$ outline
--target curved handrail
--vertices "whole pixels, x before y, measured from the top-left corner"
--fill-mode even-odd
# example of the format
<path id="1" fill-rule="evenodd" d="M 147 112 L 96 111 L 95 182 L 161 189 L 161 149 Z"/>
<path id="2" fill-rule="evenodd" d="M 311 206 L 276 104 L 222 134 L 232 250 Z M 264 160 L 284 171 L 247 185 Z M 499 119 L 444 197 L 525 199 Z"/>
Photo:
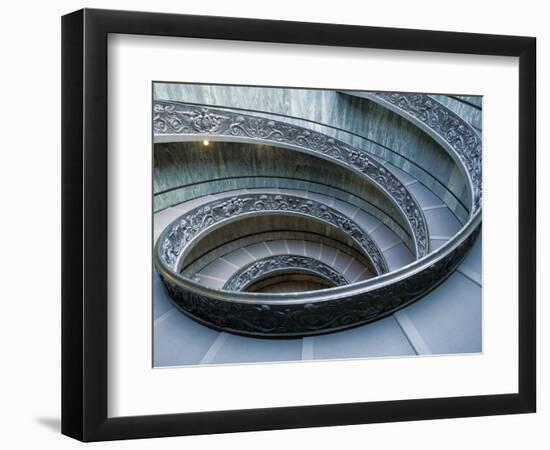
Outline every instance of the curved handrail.
<path id="1" fill-rule="evenodd" d="M 395 271 L 357 283 L 325 289 L 295 293 L 255 293 L 226 291 L 209 288 L 166 269 L 157 251 L 154 256 L 156 266 L 173 302 L 181 311 L 199 321 L 222 330 L 245 335 L 268 337 L 296 337 L 331 332 L 366 323 L 383 317 L 413 302 L 433 289 L 448 277 L 462 260 L 474 242 L 481 228 L 481 214 L 476 214 L 450 241 L 427 256 Z"/>
<path id="2" fill-rule="evenodd" d="M 239 218 L 268 213 L 299 215 L 306 216 L 340 230 L 358 245 L 369 259 L 376 274 L 388 273 L 388 266 L 382 253 L 370 236 L 354 221 L 333 208 L 315 200 L 288 194 L 256 193 L 249 193 L 241 196 L 222 197 L 203 204 L 181 215 L 165 228 L 158 239 L 157 252 L 161 255 L 161 259 L 168 270 L 179 272 L 182 262 L 194 241 L 214 228 Z"/>
<path id="3" fill-rule="evenodd" d="M 279 337 L 302 336 L 330 332 L 366 323 L 392 313 L 421 297 L 437 286 L 451 274 L 473 244 L 481 229 L 481 141 L 475 141 L 480 145 L 475 152 L 476 162 L 463 161 L 472 187 L 472 209 L 469 221 L 445 244 L 426 256 L 394 271 L 358 283 L 326 289 L 296 293 L 253 293 L 221 291 L 205 287 L 168 269 L 155 250 L 155 264 L 176 306 L 185 313 L 211 326 L 236 333 L 267 337 Z M 454 132 L 438 134 L 439 139 L 450 138 L 445 147 L 452 152 L 456 151 L 452 143 L 456 136 Z M 460 160 L 466 158 L 467 152 L 454 156 Z M 422 121 L 418 118 L 411 116 L 413 120 Z M 456 121 L 452 120 L 451 125 L 456 125 Z"/>
<path id="4" fill-rule="evenodd" d="M 447 151 L 462 167 L 470 181 L 470 196 L 472 204 L 471 215 L 481 208 L 482 196 L 482 140 L 477 131 L 459 116 L 432 97 L 426 94 L 394 92 L 364 92 L 363 96 L 393 111 L 421 128 Z"/>
<path id="5" fill-rule="evenodd" d="M 294 293 L 259 293 L 229 292 L 207 287 L 195 281 L 174 272 L 161 259 L 158 251 L 154 251 L 154 262 L 159 272 L 160 276 L 170 283 L 181 285 L 194 294 L 211 297 L 217 300 L 257 305 L 266 304 L 272 305 L 287 304 L 287 305 L 305 302 L 312 303 L 323 302 L 328 300 L 352 296 L 366 291 L 375 290 L 418 274 L 445 259 L 448 255 L 467 242 L 472 235 L 476 236 L 481 227 L 481 215 L 476 214 L 473 219 L 466 224 L 447 242 L 422 259 L 414 261 L 398 269 L 373 278 L 348 285 L 313 291 Z"/>
<path id="6" fill-rule="evenodd" d="M 375 217 L 378 221 L 382 222 L 396 234 L 411 252 L 415 252 L 414 241 L 404 224 L 395 219 L 365 196 L 333 185 L 329 179 L 325 182 L 317 181 L 311 181 L 298 177 L 267 175 L 254 175 L 255 179 L 264 181 L 281 180 L 297 184 L 293 186 L 286 184 L 287 187 L 281 186 L 277 188 L 281 191 L 302 191 L 323 196 L 331 196 L 337 200 L 342 201 Z M 206 180 L 185 184 L 154 193 L 154 197 L 177 190 L 185 189 L 189 187 L 194 188 L 212 184 L 219 188 L 215 191 L 206 190 L 191 198 L 179 199 L 183 202 L 205 195 L 229 194 L 233 191 L 244 189 L 253 191 L 260 190 L 266 187 L 266 183 L 262 182 L 257 185 L 245 183 L 241 181 L 250 181 L 250 177 L 246 175 L 237 175 L 228 177 L 213 177 Z M 181 202 L 177 202 L 171 205 L 166 205 L 161 209 L 154 210 L 154 215 Z M 230 181 L 232 185 L 221 186 L 217 183 Z"/>
<path id="7" fill-rule="evenodd" d="M 203 107 L 177 102 L 155 101 L 153 107 L 154 114 L 153 125 L 155 142 L 168 142 L 176 137 L 180 139 L 187 137 L 193 139 L 201 138 L 231 140 L 243 142 L 263 142 L 314 154 L 337 163 L 360 174 L 379 188 L 398 209 L 408 225 L 415 242 L 415 252 L 418 259 L 429 253 L 429 242 L 426 221 L 421 208 L 408 190 L 394 174 L 362 149 L 347 144 L 339 140 L 305 128 L 274 120 L 270 120 L 242 114 L 237 114 L 230 111 Z"/>
<path id="8" fill-rule="evenodd" d="M 338 271 L 327 264 L 317 259 L 301 255 L 287 254 L 281 255 L 272 255 L 252 262 L 239 269 L 230 276 L 224 285 L 222 289 L 232 291 L 241 291 L 259 279 L 272 274 L 277 273 L 285 272 L 289 270 L 297 270 L 309 272 L 322 277 L 333 283 L 336 286 L 344 285 L 349 283 L 345 276 Z"/>

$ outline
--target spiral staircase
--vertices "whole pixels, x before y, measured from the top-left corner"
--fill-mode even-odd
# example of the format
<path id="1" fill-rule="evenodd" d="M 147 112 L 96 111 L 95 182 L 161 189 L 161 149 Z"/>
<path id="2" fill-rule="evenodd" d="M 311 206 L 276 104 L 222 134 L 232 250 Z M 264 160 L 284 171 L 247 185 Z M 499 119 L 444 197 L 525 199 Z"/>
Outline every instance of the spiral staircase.
<path id="1" fill-rule="evenodd" d="M 395 93 L 208 86 L 158 83 L 154 88 L 153 115 L 154 141 L 154 209 L 153 334 L 155 367 L 482 352 L 481 258 L 481 101 L 475 97 Z"/>

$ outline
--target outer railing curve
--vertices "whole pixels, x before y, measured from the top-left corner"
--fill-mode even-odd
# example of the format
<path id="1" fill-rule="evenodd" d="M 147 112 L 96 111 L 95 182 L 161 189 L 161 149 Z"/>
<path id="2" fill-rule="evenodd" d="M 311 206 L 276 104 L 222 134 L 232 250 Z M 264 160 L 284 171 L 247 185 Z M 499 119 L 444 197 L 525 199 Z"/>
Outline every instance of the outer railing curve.
<path id="1" fill-rule="evenodd" d="M 415 93 L 387 92 L 373 92 L 364 94 L 364 96 L 386 108 L 391 110 L 410 121 L 422 129 L 442 146 L 463 168 L 470 182 L 470 197 L 472 204 L 471 215 L 475 214 L 482 207 L 482 142 L 480 134 L 458 115 L 427 94 Z"/>
<path id="2" fill-rule="evenodd" d="M 331 332 L 367 323 L 385 316 L 417 300 L 436 287 L 453 273 L 475 241 L 481 229 L 482 188 L 481 183 L 481 141 L 478 134 L 464 121 L 459 121 L 443 106 L 433 100 L 440 118 L 450 117 L 450 120 L 443 120 L 432 132 L 457 161 L 461 161 L 470 182 L 472 207 L 469 220 L 449 241 L 431 253 L 397 270 L 364 281 L 322 290 L 285 294 L 234 292 L 208 288 L 173 271 L 162 258 L 159 249 L 162 237 L 157 242 L 154 261 L 158 271 L 175 305 L 186 314 L 207 325 L 238 334 L 266 337 L 297 337 Z M 422 108 L 432 106 L 425 97 L 404 102 L 394 101 L 392 109 L 404 111 L 412 122 L 424 128 L 434 124 Z M 423 105 L 406 113 L 403 104 Z M 384 100 L 381 95 L 379 102 L 384 105 Z M 192 116 L 193 120 L 200 120 L 199 116 Z M 218 122 L 207 126 L 218 127 Z M 450 127 L 446 132 L 445 123 Z M 404 96 L 417 94 L 398 94 Z"/>

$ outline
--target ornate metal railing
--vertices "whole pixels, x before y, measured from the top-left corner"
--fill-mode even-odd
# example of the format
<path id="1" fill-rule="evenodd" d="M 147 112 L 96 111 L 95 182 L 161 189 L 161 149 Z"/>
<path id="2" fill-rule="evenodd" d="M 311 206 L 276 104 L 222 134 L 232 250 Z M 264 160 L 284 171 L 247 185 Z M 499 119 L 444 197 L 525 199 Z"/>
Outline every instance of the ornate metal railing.
<path id="1" fill-rule="evenodd" d="M 280 273 L 300 271 L 311 273 L 327 280 L 335 286 L 341 286 L 349 283 L 347 279 L 339 272 L 327 264 L 314 258 L 298 255 L 290 255 L 286 254 L 266 257 L 256 261 L 238 270 L 232 274 L 223 287 L 224 290 L 235 291 L 242 291 L 255 282 L 265 277 Z"/>
<path id="2" fill-rule="evenodd" d="M 424 258 L 395 271 L 364 281 L 344 286 L 308 292 L 271 294 L 263 293 L 232 292 L 208 288 L 176 273 L 168 268 L 159 256 L 159 252 L 155 251 L 155 264 L 173 302 L 183 312 L 198 321 L 225 331 L 241 334 L 264 337 L 296 337 L 331 332 L 370 322 L 390 314 L 423 296 L 445 280 L 462 260 L 477 237 L 481 225 L 480 215 L 474 220 L 469 222 L 453 239 Z"/>
<path id="3" fill-rule="evenodd" d="M 406 113 L 411 121 L 420 126 L 430 128 L 433 136 L 462 164 L 471 186 L 472 207 L 469 221 L 445 244 L 426 256 L 400 269 L 361 282 L 315 291 L 279 294 L 236 292 L 208 288 L 175 272 L 161 255 L 162 238 L 158 240 L 154 256 L 157 269 L 175 305 L 184 312 L 197 320 L 226 331 L 247 335 L 267 337 L 286 337 L 311 335 L 339 330 L 366 323 L 383 317 L 417 300 L 436 287 L 451 275 L 473 244 L 481 229 L 481 210 L 482 200 L 481 177 L 481 141 L 478 135 L 462 128 L 470 126 L 466 123 L 455 119 L 442 105 L 427 103 L 429 98 L 414 99 L 386 101 L 381 96 L 378 100 L 382 104 L 393 104 L 392 109 Z M 155 125 L 157 133 L 163 126 L 159 121 L 177 119 L 176 128 L 197 127 L 205 132 L 224 130 L 219 136 L 229 133 L 228 124 L 234 123 L 229 116 L 210 121 L 207 112 L 178 115 L 173 108 L 167 113 L 164 105 L 155 104 Z M 273 126 L 264 128 L 265 122 L 259 122 L 256 134 L 271 133 Z M 322 147 L 327 154 L 331 146 L 324 140 Z M 354 165 L 346 150 L 346 161 Z M 437 120 L 431 116 L 433 106 L 436 114 Z M 398 94 L 405 97 L 417 94 Z"/>
<path id="4" fill-rule="evenodd" d="M 427 94 L 391 92 L 369 92 L 362 95 L 395 112 L 418 126 L 445 148 L 452 157 L 463 167 L 469 181 L 471 191 L 470 195 L 472 203 L 471 215 L 475 214 L 481 207 L 482 197 L 482 140 L 477 131 L 458 115 Z"/>
<path id="5" fill-rule="evenodd" d="M 421 208 L 408 190 L 394 174 L 363 150 L 318 132 L 280 121 L 265 119 L 224 110 L 209 108 L 202 108 L 196 105 L 175 102 L 155 101 L 154 106 L 153 126 L 155 142 L 167 142 L 187 137 L 195 140 L 204 138 L 267 143 L 311 153 L 333 161 L 360 174 L 380 189 L 397 208 L 407 223 L 414 241 L 417 259 L 425 256 L 429 251 L 429 242 L 427 225 Z"/>
<path id="6" fill-rule="evenodd" d="M 251 215 L 264 214 L 295 214 L 305 216 L 329 225 L 337 229 L 346 235 L 358 245 L 372 264 L 373 271 L 377 274 L 383 274 L 388 272 L 388 266 L 381 251 L 369 235 L 355 222 L 336 210 L 317 201 L 292 195 L 282 194 L 272 194 L 250 193 L 250 194 L 219 199 L 206 203 L 185 213 L 167 226 L 159 238 L 157 246 L 160 257 L 166 268 L 179 274 L 185 256 L 189 250 L 190 244 L 199 236 L 205 234 L 214 227 L 219 227 L 221 224 Z"/>

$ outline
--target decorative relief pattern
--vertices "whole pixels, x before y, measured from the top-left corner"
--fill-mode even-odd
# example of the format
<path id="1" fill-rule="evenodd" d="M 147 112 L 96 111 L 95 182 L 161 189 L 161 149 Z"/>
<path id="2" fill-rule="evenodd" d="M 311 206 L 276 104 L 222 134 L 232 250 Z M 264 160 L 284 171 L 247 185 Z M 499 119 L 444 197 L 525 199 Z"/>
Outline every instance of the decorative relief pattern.
<path id="1" fill-rule="evenodd" d="M 246 213 L 276 211 L 297 213 L 318 219 L 339 229 L 356 242 L 363 250 L 372 263 L 374 271 L 378 274 L 388 273 L 388 266 L 380 250 L 371 238 L 358 224 L 339 212 L 319 202 L 304 198 L 284 194 L 250 194 L 246 197 L 238 196 L 227 199 L 219 199 L 200 206 L 184 214 L 167 227 L 159 239 L 159 255 L 163 262 L 173 270 L 177 270 L 180 255 L 193 238 L 200 232 L 220 222 Z"/>
<path id="2" fill-rule="evenodd" d="M 425 295 L 453 272 L 472 246 L 481 228 L 481 224 L 472 232 L 459 238 L 463 240 L 458 247 L 448 250 L 430 266 L 415 272 L 412 268 L 404 275 L 348 296 L 330 298 L 323 301 L 264 303 L 251 297 L 250 301 L 225 300 L 196 293 L 177 281 L 173 281 L 164 265 L 157 262 L 161 277 L 173 301 L 178 308 L 195 319 L 222 330 L 253 336 L 282 337 L 310 335 L 334 331 L 370 322 L 391 313 Z M 284 143 L 320 153 L 355 168 L 374 181 L 396 201 L 408 219 L 416 241 L 418 258 L 427 254 L 427 227 L 419 207 L 403 185 L 389 172 L 363 151 L 313 131 L 270 120 L 188 105 L 156 102 L 154 106 L 154 132 L 159 135 L 173 133 L 240 137 L 277 143 Z M 219 221 L 245 212 L 282 210 L 287 209 L 311 215 L 336 226 L 360 243 L 374 263 L 378 249 L 369 245 L 369 238 L 352 221 L 327 207 L 304 199 L 291 200 L 290 196 L 265 195 L 260 197 L 251 195 L 212 203 L 192 211 L 170 225 L 160 239 L 157 256 L 173 270 L 184 247 L 198 232 Z M 468 171 L 474 195 L 474 205 L 471 221 L 478 220 L 481 209 L 481 139 L 466 123 L 430 97 L 418 94 L 376 93 L 377 97 L 419 120 L 446 142 L 460 157 Z M 380 253 L 379 264 L 385 264 Z"/>
<path id="3" fill-rule="evenodd" d="M 241 291 L 259 279 L 274 272 L 291 269 L 296 269 L 303 270 L 317 274 L 329 280 L 336 286 L 346 285 L 348 282 L 343 275 L 328 265 L 316 259 L 299 255 L 277 255 L 261 259 L 239 270 L 231 276 L 223 287 L 224 290 L 235 291 Z"/>
<path id="4" fill-rule="evenodd" d="M 395 175 L 361 149 L 353 147 L 323 134 L 300 127 L 282 122 L 220 110 L 170 102 L 154 101 L 154 112 L 153 126 L 155 135 L 174 134 L 220 136 L 244 138 L 272 143 L 286 144 L 312 151 L 334 159 L 360 172 L 374 182 L 394 200 L 407 220 L 412 231 L 416 247 L 417 259 L 427 255 L 429 242 L 426 222 L 420 207 L 405 187 Z"/>
<path id="5" fill-rule="evenodd" d="M 474 198 L 473 197 L 474 207 L 472 213 L 476 211 L 481 207 L 482 197 L 482 143 L 481 138 L 475 130 L 456 114 L 426 94 L 418 94 L 391 92 L 377 92 L 372 94 L 377 98 L 397 107 L 423 123 L 445 141 L 456 153 L 468 171 L 473 190 Z"/>
<path id="6" fill-rule="evenodd" d="M 180 310 L 198 320 L 222 330 L 255 336 L 282 337 L 310 335 L 338 330 L 370 322 L 388 314 L 410 303 L 424 295 L 452 273 L 474 243 L 481 227 L 480 226 L 454 250 L 428 268 L 409 277 L 400 279 L 390 284 L 352 296 L 337 298 L 320 302 L 300 303 L 263 304 L 250 302 L 245 303 L 220 300 L 206 297 L 181 288 L 167 279 L 163 279 L 171 297 Z"/>

